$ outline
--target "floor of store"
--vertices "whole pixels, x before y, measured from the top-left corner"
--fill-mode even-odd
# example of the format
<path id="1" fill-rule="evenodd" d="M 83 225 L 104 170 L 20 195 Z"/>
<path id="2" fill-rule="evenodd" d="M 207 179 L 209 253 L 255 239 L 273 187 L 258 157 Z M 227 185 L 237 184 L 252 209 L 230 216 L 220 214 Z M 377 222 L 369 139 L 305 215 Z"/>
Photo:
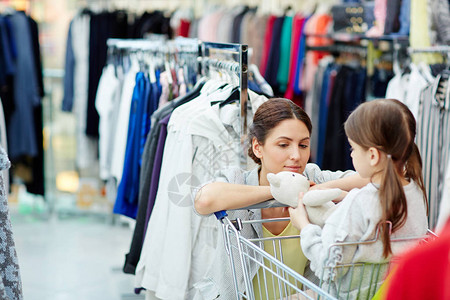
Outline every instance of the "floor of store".
<path id="1" fill-rule="evenodd" d="M 103 217 L 88 215 L 68 216 L 54 215 L 44 218 L 38 214 L 21 214 L 12 207 L 10 211 L 14 237 L 19 263 L 23 288 L 24 299 L 29 300 L 104 300 L 125 300 L 144 299 L 144 295 L 135 295 L 133 285 L 134 276 L 122 273 L 122 267 L 125 255 L 128 251 L 133 231 L 127 224 L 107 216 Z"/>

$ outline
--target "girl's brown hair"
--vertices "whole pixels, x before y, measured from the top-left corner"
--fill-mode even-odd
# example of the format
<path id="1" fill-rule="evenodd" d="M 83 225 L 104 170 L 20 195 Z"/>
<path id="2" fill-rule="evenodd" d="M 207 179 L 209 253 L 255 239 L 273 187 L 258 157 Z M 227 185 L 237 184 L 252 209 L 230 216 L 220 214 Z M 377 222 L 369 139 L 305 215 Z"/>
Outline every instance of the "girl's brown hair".
<path id="1" fill-rule="evenodd" d="M 290 100 L 283 98 L 273 98 L 262 104 L 256 111 L 253 118 L 253 122 L 250 128 L 248 137 L 250 146 L 248 150 L 248 154 L 257 164 L 261 164 L 261 160 L 254 154 L 252 147 L 253 137 L 263 146 L 270 131 L 278 125 L 281 121 L 289 119 L 297 119 L 303 122 L 311 135 L 312 127 L 311 120 L 304 110 Z"/>
<path id="2" fill-rule="evenodd" d="M 414 117 L 406 105 L 397 100 L 391 99 L 378 99 L 361 104 L 348 118 L 344 125 L 346 136 L 364 149 L 373 147 L 386 154 L 387 158 L 387 165 L 383 172 L 379 192 L 382 210 L 382 217 L 380 221 L 381 238 L 383 243 L 383 254 L 386 258 L 392 252 L 390 242 L 390 231 L 394 232 L 406 222 L 407 214 L 407 203 L 401 179 L 405 177 L 415 181 L 423 192 L 424 201 L 427 208 L 427 199 L 422 174 L 422 162 L 420 154 L 414 141 L 416 132 L 416 123 Z M 388 226 L 386 222 L 391 222 L 392 226 Z"/>

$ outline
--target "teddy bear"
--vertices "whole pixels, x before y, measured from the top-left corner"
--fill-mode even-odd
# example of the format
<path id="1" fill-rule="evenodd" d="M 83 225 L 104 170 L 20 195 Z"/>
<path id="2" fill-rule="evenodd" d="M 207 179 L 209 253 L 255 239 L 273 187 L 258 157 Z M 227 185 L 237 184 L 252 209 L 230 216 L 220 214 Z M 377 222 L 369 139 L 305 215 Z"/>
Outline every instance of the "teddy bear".
<path id="1" fill-rule="evenodd" d="M 310 222 L 323 227 L 325 221 L 328 217 L 336 208 L 336 204 L 331 201 L 338 198 L 342 191 L 338 188 L 321 190 L 316 190 L 308 191 L 310 184 L 307 178 L 301 174 L 287 171 L 283 171 L 276 174 L 272 173 L 267 173 L 267 178 L 270 184 L 270 189 L 273 196 L 278 202 L 295 208 L 298 204 L 298 196 L 300 192 L 304 192 L 303 201 L 307 211 Z"/>

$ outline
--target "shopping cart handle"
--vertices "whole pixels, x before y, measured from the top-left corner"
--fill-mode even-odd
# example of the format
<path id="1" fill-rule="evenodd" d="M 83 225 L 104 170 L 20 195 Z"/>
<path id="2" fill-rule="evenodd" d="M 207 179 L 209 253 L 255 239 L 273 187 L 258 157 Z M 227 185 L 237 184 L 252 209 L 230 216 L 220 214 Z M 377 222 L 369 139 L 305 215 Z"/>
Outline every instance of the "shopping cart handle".
<path id="1" fill-rule="evenodd" d="M 222 220 L 224 217 L 228 216 L 228 215 L 225 210 L 221 210 L 223 211 L 219 211 L 214 213 L 216 217 L 218 220 Z"/>

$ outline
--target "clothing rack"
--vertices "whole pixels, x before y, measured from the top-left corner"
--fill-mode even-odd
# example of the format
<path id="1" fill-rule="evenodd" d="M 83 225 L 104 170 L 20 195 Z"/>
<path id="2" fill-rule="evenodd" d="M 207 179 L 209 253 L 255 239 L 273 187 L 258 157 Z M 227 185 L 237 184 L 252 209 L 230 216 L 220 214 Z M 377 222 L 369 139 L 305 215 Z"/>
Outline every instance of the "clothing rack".
<path id="1" fill-rule="evenodd" d="M 362 46 L 358 45 L 351 45 L 333 44 L 335 45 L 323 46 L 306 46 L 307 51 L 308 50 L 315 51 L 320 51 L 336 53 L 344 53 L 357 54 L 361 56 L 366 56 L 367 54 L 367 47 Z"/>
<path id="2" fill-rule="evenodd" d="M 246 168 L 245 150 L 247 137 L 247 112 L 248 90 L 248 45 L 228 43 L 199 42 L 199 71 L 203 76 L 207 76 L 207 68 L 212 67 L 232 72 L 233 72 L 239 75 L 240 99 L 240 113 L 241 127 L 240 140 L 242 152 L 240 154 L 241 167 Z"/>
<path id="3" fill-rule="evenodd" d="M 420 53 L 449 53 L 450 51 L 450 46 L 440 45 L 442 46 L 435 46 L 419 48 L 413 48 L 409 47 L 408 50 L 409 54 Z"/>
<path id="4" fill-rule="evenodd" d="M 241 149 L 245 149 L 245 145 L 247 136 L 247 112 L 248 90 L 248 46 L 239 44 L 204 42 L 188 38 L 176 38 L 178 39 L 167 41 L 161 40 L 131 39 L 107 39 L 108 51 L 121 50 L 125 50 L 168 55 L 175 54 L 195 54 L 198 58 L 198 73 L 204 76 L 208 75 L 209 67 L 224 70 L 235 73 L 239 76 L 239 89 L 240 110 L 241 130 L 240 134 L 241 140 Z M 241 152 L 241 166 L 246 167 L 245 151 Z"/>
<path id="5" fill-rule="evenodd" d="M 185 55 L 196 56 L 191 59 L 194 64 L 199 54 L 198 49 L 198 40 L 190 38 L 178 37 L 174 40 L 158 39 L 107 39 L 108 52 L 108 56 L 111 56 L 117 53 L 123 54 L 123 50 L 126 53 L 136 53 L 141 60 L 143 54 L 151 54 L 151 57 L 160 59 L 164 64 L 168 64 L 171 60 L 177 62 L 186 67 L 186 62 Z M 168 76 L 169 84 L 173 82 L 172 76 Z M 168 70 L 168 65 L 166 67 Z"/>
<path id="6" fill-rule="evenodd" d="M 419 48 L 415 48 L 409 47 L 408 50 L 408 54 L 411 55 L 419 53 L 432 53 L 437 54 L 435 53 L 440 53 L 443 55 L 445 63 L 448 65 L 450 64 L 450 46 L 444 45 L 437 45 L 439 46 L 434 46 Z"/>
<path id="7" fill-rule="evenodd" d="M 139 50 L 147 52 L 169 54 L 176 53 L 199 54 L 197 48 L 198 43 L 197 39 L 185 38 L 177 38 L 174 40 L 166 41 L 166 40 L 136 39 L 116 39 L 112 38 L 107 40 L 107 44 L 108 48 L 113 49 L 135 50 L 135 51 Z"/>

